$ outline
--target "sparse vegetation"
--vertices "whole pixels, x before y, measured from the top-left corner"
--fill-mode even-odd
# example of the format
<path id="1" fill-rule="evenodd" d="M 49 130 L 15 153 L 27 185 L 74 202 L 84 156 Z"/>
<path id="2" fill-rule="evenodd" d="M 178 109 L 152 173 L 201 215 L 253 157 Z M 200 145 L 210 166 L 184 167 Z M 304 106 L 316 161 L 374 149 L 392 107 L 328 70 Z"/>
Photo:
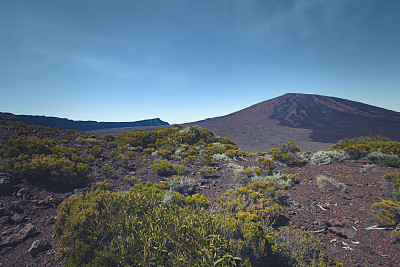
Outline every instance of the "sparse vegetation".
<path id="1" fill-rule="evenodd" d="M 331 184 L 336 187 L 339 191 L 346 193 L 347 191 L 347 187 L 345 183 L 339 182 L 334 179 L 323 175 L 319 175 L 318 177 L 317 175 L 317 184 L 318 186 L 321 190 L 324 189 L 324 188 L 327 183 Z"/>
<path id="2" fill-rule="evenodd" d="M 78 186 L 86 184 L 89 179 L 88 175 L 89 171 L 88 166 L 84 163 L 85 161 L 76 149 L 66 147 L 58 145 L 52 140 L 25 136 L 27 137 L 17 137 L 11 138 L 6 146 L 2 150 L 2 156 L 7 159 L 5 170 L 21 177 L 27 177 L 30 181 L 43 183 L 47 184 L 58 185 Z"/>
<path id="3" fill-rule="evenodd" d="M 278 148 L 273 148 L 267 151 L 267 154 L 271 156 L 274 161 L 282 165 L 293 166 L 300 166 L 304 164 L 304 160 L 303 159 L 300 155 L 300 148 L 296 146 L 293 142 L 287 141 L 289 142 L 283 143 L 278 145 Z"/>
<path id="4" fill-rule="evenodd" d="M 326 165 L 331 163 L 335 161 L 336 162 L 341 162 L 345 160 L 350 158 L 350 157 L 347 152 L 343 151 L 329 150 L 322 150 L 315 153 L 311 156 L 311 163 L 317 165 Z"/>
<path id="5" fill-rule="evenodd" d="M 371 153 L 379 151 L 383 153 L 383 154 L 400 156 L 400 142 L 389 141 L 389 139 L 383 136 L 379 135 L 374 135 L 367 137 L 359 137 L 351 139 L 344 139 L 333 145 L 330 149 L 333 150 L 342 150 L 347 152 L 352 159 L 357 159 L 366 156 Z"/>

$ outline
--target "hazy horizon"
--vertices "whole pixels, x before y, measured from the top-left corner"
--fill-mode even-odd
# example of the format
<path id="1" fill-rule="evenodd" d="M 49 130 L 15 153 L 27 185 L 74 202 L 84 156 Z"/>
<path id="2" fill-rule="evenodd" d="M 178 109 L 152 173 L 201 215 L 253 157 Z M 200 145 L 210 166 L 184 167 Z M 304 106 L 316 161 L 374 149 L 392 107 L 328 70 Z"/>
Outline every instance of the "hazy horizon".
<path id="1" fill-rule="evenodd" d="M 339 0 L 335 1 L 301 0 L 280 1 L 276 0 L 211 0 L 199 1 L 189 0 L 107 1 L 103 0 L 93 1 L 5 0 L 0 3 L 0 93 L 0 110 L 19 115 L 43 115 L 77 120 L 110 121 L 135 121 L 154 118 L 159 118 L 172 124 L 190 122 L 228 114 L 287 93 L 308 93 L 343 98 L 400 112 L 400 15 L 400 2 L 393 0 Z"/>

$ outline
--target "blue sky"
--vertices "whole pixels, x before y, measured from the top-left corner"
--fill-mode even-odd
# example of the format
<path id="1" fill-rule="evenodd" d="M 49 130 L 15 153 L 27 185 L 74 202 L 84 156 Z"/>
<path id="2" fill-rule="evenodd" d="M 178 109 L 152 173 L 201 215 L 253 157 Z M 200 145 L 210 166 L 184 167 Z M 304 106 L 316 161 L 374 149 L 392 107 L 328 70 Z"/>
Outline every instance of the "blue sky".
<path id="1" fill-rule="evenodd" d="M 132 121 L 158 117 L 171 123 L 182 123 L 228 114 L 256 103 L 290 92 L 319 94 L 339 97 L 400 111 L 400 0 L 164 0 L 120 0 L 116 1 L 90 0 L 38 0 L 34 1 L 0 0 L 0 111 L 21 114 L 56 116 L 78 120 L 119 121 Z"/>

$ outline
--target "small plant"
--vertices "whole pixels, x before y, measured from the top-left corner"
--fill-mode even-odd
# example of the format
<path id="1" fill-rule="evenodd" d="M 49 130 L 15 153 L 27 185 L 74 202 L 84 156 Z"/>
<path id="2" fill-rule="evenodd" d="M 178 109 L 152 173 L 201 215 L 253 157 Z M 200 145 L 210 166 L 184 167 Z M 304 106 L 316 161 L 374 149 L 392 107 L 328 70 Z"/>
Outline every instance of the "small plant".
<path id="1" fill-rule="evenodd" d="M 326 183 L 329 183 L 333 185 L 340 191 L 344 193 L 348 192 L 347 191 L 347 187 L 346 184 L 337 181 L 332 178 L 323 175 L 319 175 L 318 177 L 317 175 L 317 183 L 318 187 L 322 190 L 325 186 Z"/>
<path id="2" fill-rule="evenodd" d="M 233 163 L 228 163 L 227 166 L 228 169 L 232 170 L 234 174 L 239 175 L 239 174 L 243 174 L 243 172 L 244 168 L 240 165 Z"/>
<path id="3" fill-rule="evenodd" d="M 111 142 L 115 141 L 116 137 L 115 136 L 110 134 L 105 134 L 107 135 L 102 136 L 102 139 L 109 143 L 110 142 Z"/>
<path id="4" fill-rule="evenodd" d="M 400 171 L 396 171 L 398 172 L 389 173 L 384 175 L 383 178 L 389 183 L 391 188 L 390 188 L 392 200 L 396 202 L 400 202 Z"/>
<path id="5" fill-rule="evenodd" d="M 230 157 L 229 157 L 225 154 L 214 154 L 212 157 L 217 161 L 230 161 Z"/>
<path id="6" fill-rule="evenodd" d="M 101 146 L 95 145 L 97 146 L 93 146 L 91 150 L 90 150 L 92 155 L 95 157 L 101 157 L 102 152 L 103 154 L 103 148 Z"/>
<path id="7" fill-rule="evenodd" d="M 278 145 L 278 148 L 273 148 L 267 151 L 267 154 L 271 156 L 273 160 L 281 164 L 281 165 L 294 166 L 300 166 L 304 164 L 304 161 L 300 155 L 299 157 L 300 149 L 292 142 L 288 141 L 287 143 L 281 144 Z"/>
<path id="8" fill-rule="evenodd" d="M 136 184 L 134 183 L 138 180 L 137 179 L 135 176 L 127 175 L 126 175 L 124 179 L 124 181 L 128 183 L 130 185 Z"/>
<path id="9" fill-rule="evenodd" d="M 200 169 L 199 171 L 200 175 L 204 178 L 213 177 L 211 176 L 215 175 L 215 171 L 212 167 L 208 167 L 204 170 L 205 169 Z"/>
<path id="10" fill-rule="evenodd" d="M 95 161 L 95 157 L 93 155 L 89 155 L 86 157 L 86 161 L 90 163 L 93 163 Z"/>
<path id="11" fill-rule="evenodd" d="M 182 194 L 187 196 L 188 195 L 193 193 L 194 192 L 195 180 L 192 179 L 185 176 L 182 177 L 174 178 L 170 180 L 169 185 L 171 191 L 174 191 Z"/>
<path id="12" fill-rule="evenodd" d="M 400 205 L 399 203 L 395 203 L 389 200 L 388 201 L 384 201 L 377 203 L 373 203 L 371 211 L 375 220 L 380 226 L 389 227 L 394 227 L 400 223 Z"/>
<path id="13" fill-rule="evenodd" d="M 335 161 L 337 162 L 341 162 L 345 160 L 350 158 L 350 156 L 346 153 L 348 152 L 342 151 L 341 152 L 334 150 L 330 151 L 326 150 L 322 150 L 315 153 L 311 156 L 311 163 L 315 165 L 326 165 L 331 163 Z"/>
<path id="14" fill-rule="evenodd" d="M 324 245 L 318 241 L 311 233 L 307 232 L 297 229 L 292 229 L 288 227 L 282 227 L 279 231 L 275 238 L 280 251 L 285 255 L 288 260 L 289 266 L 325 266 L 328 262 L 327 258 L 322 251 Z"/>
<path id="15" fill-rule="evenodd" d="M 129 161 L 134 158 L 135 152 L 127 150 L 124 154 L 122 154 L 118 155 L 118 159 L 122 161 L 121 162 L 125 165 L 129 165 Z"/>
<path id="16" fill-rule="evenodd" d="M 183 175 L 188 173 L 188 170 L 186 166 L 179 164 L 177 164 L 173 163 L 172 166 L 172 173 L 175 175 Z"/>
<path id="17" fill-rule="evenodd" d="M 108 165 L 103 165 L 101 169 L 102 174 L 104 174 L 106 176 L 111 176 L 113 174 L 114 170 Z"/>
<path id="18" fill-rule="evenodd" d="M 263 169 L 267 172 L 267 173 L 272 174 L 276 167 L 276 165 L 271 159 L 264 157 L 259 157 L 257 158 L 258 166 Z"/>

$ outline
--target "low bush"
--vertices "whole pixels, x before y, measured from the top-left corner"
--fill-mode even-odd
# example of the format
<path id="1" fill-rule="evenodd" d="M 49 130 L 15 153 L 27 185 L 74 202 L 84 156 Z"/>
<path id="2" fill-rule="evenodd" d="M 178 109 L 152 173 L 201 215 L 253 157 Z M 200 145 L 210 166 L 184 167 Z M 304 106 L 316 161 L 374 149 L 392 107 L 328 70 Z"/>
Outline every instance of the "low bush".
<path id="1" fill-rule="evenodd" d="M 196 183 L 194 179 L 185 176 L 181 176 L 183 177 L 172 178 L 169 183 L 169 187 L 171 191 L 173 191 L 177 192 L 186 196 L 191 194 L 194 192 L 195 188 L 196 187 L 194 187 Z"/>
<path id="2" fill-rule="evenodd" d="M 343 151 L 340 152 L 335 150 L 330 151 L 326 150 L 322 150 L 315 153 L 311 156 L 311 163 L 315 165 L 326 165 L 331 163 L 335 161 L 337 162 L 341 162 L 347 159 L 351 159 L 347 152 Z"/>
<path id="3" fill-rule="evenodd" d="M 106 176 L 111 176 L 114 172 L 114 170 L 108 165 L 103 165 L 101 169 L 101 173 L 105 175 Z"/>
<path id="4" fill-rule="evenodd" d="M 134 185 L 137 180 L 137 178 L 135 176 L 127 175 L 124 177 L 124 181 L 128 183 L 130 185 Z"/>
<path id="5" fill-rule="evenodd" d="M 96 145 L 95 147 L 94 145 L 90 151 L 93 156 L 99 158 L 97 157 L 101 157 L 101 155 L 103 152 L 103 147 Z"/>
<path id="6" fill-rule="evenodd" d="M 219 161 L 229 161 L 231 160 L 230 157 L 229 157 L 225 154 L 214 154 L 213 156 L 214 160 Z"/>
<path id="7" fill-rule="evenodd" d="M 329 150 L 344 150 L 349 154 L 351 158 L 356 159 L 363 157 L 373 152 L 381 151 L 383 154 L 394 155 L 400 156 L 400 142 L 389 141 L 388 138 L 381 135 L 372 135 L 368 137 L 359 137 L 351 139 L 344 139 L 333 145 Z"/>
<path id="8" fill-rule="evenodd" d="M 389 173 L 384 175 L 383 178 L 388 182 L 390 186 L 390 190 L 391 196 L 393 201 L 398 202 L 400 202 L 400 171 L 396 171 L 398 172 Z"/>
<path id="9" fill-rule="evenodd" d="M 251 177 L 253 181 L 265 181 L 267 182 L 272 180 L 276 181 L 278 185 L 284 189 L 288 189 L 289 188 L 295 184 L 299 183 L 298 179 L 296 175 L 292 174 L 287 175 L 279 172 L 275 172 L 271 174 L 262 173 L 264 174 L 258 175 L 254 175 Z"/>
<path id="10" fill-rule="evenodd" d="M 47 139 L 42 139 L 35 137 L 15 137 L 10 139 L 8 143 L 2 150 L 3 157 L 7 159 L 5 170 L 21 177 L 26 177 L 29 181 L 55 185 L 74 187 L 85 185 L 89 180 L 88 174 L 89 170 L 84 158 L 80 156 L 79 152 L 75 149 L 57 145 L 54 141 Z"/>
<path id="11" fill-rule="evenodd" d="M 397 155 L 393 155 L 383 154 L 373 158 L 373 161 L 378 164 L 383 166 L 387 166 L 396 168 L 400 168 L 400 159 Z"/>
<path id="12" fill-rule="evenodd" d="M 261 169 L 265 170 L 268 174 L 272 174 L 276 167 L 276 165 L 271 159 L 264 157 L 258 157 L 257 159 L 258 165 Z"/>
<path id="13" fill-rule="evenodd" d="M 278 148 L 273 148 L 267 151 L 267 154 L 271 156 L 274 161 L 282 165 L 293 166 L 300 166 L 304 164 L 305 162 L 301 156 L 299 155 L 300 151 L 300 149 L 292 142 L 288 141 L 287 143 L 281 144 L 278 145 Z"/>
<path id="14" fill-rule="evenodd" d="M 323 247 L 322 243 L 317 240 L 311 233 L 297 229 L 293 229 L 286 227 L 282 227 L 276 236 L 275 240 L 278 246 L 280 252 L 286 257 L 287 263 L 291 266 L 323 266 L 327 265 L 328 261 L 326 257 L 322 251 Z"/>
<path id="15" fill-rule="evenodd" d="M 156 173 L 160 176 L 166 176 L 168 177 L 174 175 L 183 175 L 187 173 L 188 171 L 187 167 L 183 165 L 179 164 L 172 164 L 165 161 L 155 160 L 151 166 L 151 170 Z"/>
<path id="16" fill-rule="evenodd" d="M 346 193 L 347 191 L 347 187 L 345 183 L 339 182 L 332 178 L 322 175 L 318 175 L 316 181 L 318 186 L 321 190 L 324 189 L 326 183 L 332 184 L 334 186 L 340 191 Z"/>
<path id="17" fill-rule="evenodd" d="M 233 173 L 237 175 L 242 174 L 243 174 L 244 169 L 243 166 L 233 163 L 228 163 L 227 166 L 227 168 L 233 172 Z"/>
<path id="18" fill-rule="evenodd" d="M 377 203 L 373 203 L 371 211 L 375 220 L 380 226 L 389 227 L 394 227 L 400 223 L 400 204 L 389 200 L 388 201 L 384 201 Z"/>
<path id="19" fill-rule="evenodd" d="M 57 214 L 56 233 L 61 236 L 61 247 L 59 251 L 59 256 L 67 258 L 66 266 L 206 266 L 232 266 L 240 263 L 240 258 L 236 257 L 230 247 L 229 242 L 223 235 L 220 218 L 201 207 L 205 199 L 198 196 L 194 197 L 184 197 L 176 192 L 172 197 L 172 201 L 167 205 L 161 205 L 165 193 L 157 185 L 148 184 L 132 187 L 127 194 L 114 193 L 106 189 L 99 188 L 93 189 L 83 196 L 71 198 L 59 206 Z"/>

